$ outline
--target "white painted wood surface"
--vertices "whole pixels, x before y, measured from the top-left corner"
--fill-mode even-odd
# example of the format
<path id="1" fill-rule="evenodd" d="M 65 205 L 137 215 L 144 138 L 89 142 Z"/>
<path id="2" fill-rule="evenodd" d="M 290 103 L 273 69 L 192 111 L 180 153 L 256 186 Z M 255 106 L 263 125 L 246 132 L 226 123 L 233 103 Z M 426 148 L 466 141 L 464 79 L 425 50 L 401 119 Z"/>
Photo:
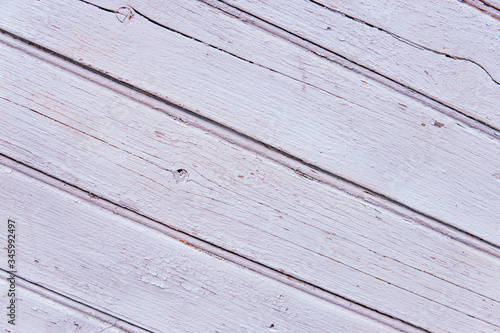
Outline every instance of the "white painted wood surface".
<path id="1" fill-rule="evenodd" d="M 169 225 L 336 293 L 340 291 L 350 299 L 423 326 L 434 325 L 443 314 L 456 318 L 449 330 L 457 330 L 471 320 L 469 314 L 496 325 L 494 313 L 498 313 L 497 294 L 500 286 L 497 277 L 500 272 L 497 261 L 418 225 L 418 220 L 409 220 L 323 185 L 317 184 L 278 164 L 266 161 L 236 146 L 225 143 L 201 130 L 178 122 L 157 111 L 47 63 L 43 63 L 12 48 L 14 64 L 2 69 L 9 74 L 7 91 L 1 90 L 10 99 L 1 101 L 6 120 L 2 140 L 7 144 L 12 157 L 95 194 Z M 187 183 L 175 178 L 176 169 L 185 168 L 190 175 Z M 23 74 L 31 68 L 30 83 L 23 83 Z M 430 303 L 419 311 L 412 310 L 423 303 Z M 452 252 L 454 264 L 445 262 Z"/>
<path id="2" fill-rule="evenodd" d="M 292 79 L 270 64 L 255 65 L 238 57 L 247 58 L 245 53 L 234 57 L 232 49 L 222 51 L 208 45 L 198 36 L 190 38 L 164 28 L 136 14 L 128 24 L 121 23 L 113 12 L 108 12 L 83 2 L 66 1 L 54 3 L 46 2 L 35 6 L 25 1 L 5 5 L 2 10 L 10 14 L 2 24 L 13 32 L 78 61 L 165 98 L 194 112 L 210 118 L 315 165 L 322 169 L 360 184 L 428 215 L 495 244 L 500 244 L 500 232 L 496 217 L 500 214 L 500 204 L 483 198 L 497 195 L 500 152 L 499 142 L 434 109 L 370 80 L 370 88 L 359 88 L 367 78 L 330 62 L 276 37 L 243 24 L 241 29 L 252 29 L 247 34 L 262 45 L 258 49 L 262 56 L 287 60 L 282 65 L 292 68 L 298 78 Z M 317 75 L 328 82 L 328 87 L 318 89 L 303 82 L 303 75 Z M 239 20 L 219 14 L 211 20 L 219 31 L 233 31 L 228 27 L 219 27 L 220 20 L 231 20 L 231 24 L 238 28 Z M 267 51 L 268 45 L 275 45 L 285 50 L 285 54 Z M 207 15 L 212 12 L 198 3 L 196 9 Z M 33 20 L 41 20 L 51 24 L 26 25 Z M 475 182 L 462 186 L 465 178 L 473 178 Z M 75 11 L 81 14 L 76 21 L 72 15 Z M 153 20 L 162 22 L 161 12 Z M 185 26 L 205 21 L 198 19 Z M 250 53 L 255 47 L 244 49 Z"/>
<path id="3" fill-rule="evenodd" d="M 445 1 L 441 9 L 425 16 L 420 2 L 404 8 L 398 1 L 385 1 L 379 12 L 358 2 L 336 8 L 357 19 L 348 18 L 311 2 L 230 2 L 259 17 L 254 17 L 218 1 L 203 2 L 183 0 L 166 4 L 136 0 L 125 4 L 110 0 L 98 0 L 91 4 L 78 1 L 2 2 L 0 50 L 0 124 L 2 220 L 15 216 L 22 223 L 23 237 L 34 241 L 22 245 L 24 277 L 105 313 L 151 331 L 353 331 L 500 332 L 500 238 L 499 223 L 500 146 L 497 134 L 498 86 L 475 64 L 419 49 L 400 38 L 437 47 L 445 44 L 458 58 L 476 45 L 478 36 L 487 36 L 498 47 L 495 18 L 464 4 Z M 421 36 L 431 35 L 445 13 L 452 22 L 461 21 L 471 33 L 454 42 L 439 34 L 427 41 Z M 422 24 L 418 34 L 410 27 L 380 20 L 393 12 Z M 487 51 L 473 59 L 495 77 L 494 54 L 485 61 Z M 472 75 L 467 86 L 458 77 L 455 92 L 448 82 L 456 71 Z M 361 29 L 359 19 L 379 25 L 382 30 L 367 26 Z M 434 82 L 419 76 L 422 70 L 434 73 Z M 345 40 L 328 38 L 334 33 L 351 34 Z M 288 32 L 309 34 L 306 42 Z M 367 59 L 375 59 L 373 54 L 381 57 L 374 69 Z M 375 70 L 387 78 L 356 65 L 349 60 Z M 421 92 L 411 93 L 390 80 Z M 319 28 L 326 22 L 333 27 L 325 32 Z M 353 49 L 342 55 L 346 41 Z M 329 7 L 342 5 L 324 1 Z"/>
<path id="4" fill-rule="evenodd" d="M 2 316 L 0 321 L 3 332 L 9 332 L 13 333 L 22 332 L 45 332 L 49 333 L 68 332 L 108 332 L 112 333 L 125 332 L 134 332 L 141 333 L 146 331 L 138 328 L 106 315 L 85 307 L 73 301 L 69 301 L 65 298 L 17 278 L 16 281 L 16 291 L 18 296 L 16 304 L 19 316 L 15 320 L 16 325 L 12 326 L 7 324 L 5 316 Z M 0 273 L 0 287 L 2 291 L 10 289 L 7 280 L 10 275 L 2 271 Z M 5 304 L 6 295 L 2 295 L 2 305 Z"/>
<path id="5" fill-rule="evenodd" d="M 322 332 L 331 331 L 364 331 L 391 332 L 395 330 L 355 313 L 248 270 L 213 257 L 162 233 L 98 207 L 87 200 L 70 195 L 24 175 L 8 167 L 3 167 L 0 173 L 2 188 L 1 219 L 15 219 L 18 233 L 25 239 L 19 253 L 18 265 L 26 278 L 104 311 L 145 329 L 158 332 L 201 332 L 216 331 L 239 332 L 280 331 Z M 17 212 L 5 214 L 15 206 Z"/>
<path id="6" fill-rule="evenodd" d="M 500 70 L 499 65 L 500 21 L 456 0 L 434 1 L 414 1 L 394 0 L 372 1 L 301 0 L 283 1 L 260 1 L 228 0 L 227 2 L 324 47 L 363 66 L 367 67 L 402 84 L 454 108 L 458 111 L 489 124 L 499 130 L 500 126 Z"/>

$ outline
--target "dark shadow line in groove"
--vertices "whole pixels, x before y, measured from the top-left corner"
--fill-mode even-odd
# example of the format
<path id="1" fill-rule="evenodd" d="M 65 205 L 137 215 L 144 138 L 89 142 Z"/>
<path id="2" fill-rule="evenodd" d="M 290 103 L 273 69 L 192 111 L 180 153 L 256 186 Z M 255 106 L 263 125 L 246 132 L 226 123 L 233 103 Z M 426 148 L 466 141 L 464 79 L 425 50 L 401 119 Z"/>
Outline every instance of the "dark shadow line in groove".
<path id="1" fill-rule="evenodd" d="M 473 234 L 427 214 L 389 197 L 385 195 L 353 181 L 338 175 L 304 160 L 285 151 L 254 138 L 244 133 L 204 116 L 171 102 L 159 96 L 130 84 L 70 58 L 31 41 L 0 28 L 0 32 L 44 52 L 68 62 L 120 85 L 146 96 L 205 122 L 222 129 L 271 151 L 273 151 L 289 159 L 299 163 L 315 171 L 343 182 L 362 190 L 373 193 L 374 195 L 395 205 L 427 218 L 437 223 L 489 245 L 500 251 L 500 246 Z M 317 179 L 312 176 L 306 175 L 309 179 L 321 182 L 321 180 Z"/>
<path id="2" fill-rule="evenodd" d="M 500 11 L 500 8 L 499 8 L 494 5 L 493 5 L 487 1 L 483 0 L 478 0 L 481 2 L 485 5 L 494 9 Z"/>
<path id="3" fill-rule="evenodd" d="M 372 24 L 363 20 L 350 15 L 330 7 L 314 0 L 308 0 L 312 3 L 333 12 L 341 15 L 349 19 L 354 21 L 365 25 L 371 28 L 374 28 L 387 34 L 396 39 L 413 47 L 424 50 L 450 58 L 469 62 L 481 68 L 491 79 L 495 84 L 500 85 L 500 83 L 480 64 L 473 60 L 467 58 L 456 56 L 451 55 L 447 53 L 438 51 L 430 48 L 411 41 L 403 37 L 389 31 L 385 29 Z"/>
<path id="4" fill-rule="evenodd" d="M 284 28 L 264 19 L 233 5 L 229 4 L 224 0 L 216 0 L 225 5 L 263 22 L 292 36 L 326 51 L 358 67 L 375 74 L 407 90 L 424 97 L 457 113 L 477 123 L 497 132 L 500 132 L 500 129 L 481 120 L 467 114 L 449 105 L 414 88 L 409 87 L 402 83 L 373 69 L 361 64 L 325 47 L 310 40 L 294 33 Z M 357 70 L 324 56 L 320 55 L 315 52 L 310 50 L 303 46 L 278 35 L 277 36 L 303 48 L 317 55 L 335 63 L 343 67 L 357 72 L 362 75 L 367 76 L 366 74 L 355 71 Z M 199 0 L 219 10 L 221 9 L 208 3 L 203 0 Z M 376 81 L 387 86 L 391 89 L 395 89 L 383 82 L 378 80 Z M 414 96 L 408 95 L 410 97 L 420 102 L 422 102 Z M 490 136 L 498 140 L 498 137 L 487 134 Z M 443 113 L 440 109 L 436 109 L 438 112 Z M 367 77 L 373 79 L 373 77 Z"/>
<path id="5" fill-rule="evenodd" d="M 221 251 L 242 259 L 265 269 L 286 277 L 302 284 L 313 288 L 348 302 L 355 304 L 364 309 L 394 320 L 427 333 L 433 333 L 426 329 L 389 314 L 380 311 L 319 286 L 274 268 L 218 245 L 205 240 L 199 237 L 178 229 L 144 214 L 93 193 L 82 188 L 36 168 L 0 152 L 0 156 L 31 170 L 50 178 L 67 186 L 89 195 L 90 196 L 98 199 L 148 220 L 166 227 L 187 237 L 208 245 Z M 21 279 L 55 293 L 73 301 L 117 319 L 130 324 L 136 327 L 140 327 L 81 302 L 59 293 L 27 279 L 20 277 Z M 210 255 L 227 260 L 234 264 L 268 277 L 280 283 L 285 283 L 270 276 L 254 270 L 250 267 L 244 266 L 232 260 L 198 247 L 192 244 L 187 244 Z M 334 304 L 354 312 L 356 311 L 346 306 L 339 304 Z M 374 318 L 370 319 L 380 322 L 385 325 L 390 326 L 390 324 L 382 322 Z M 321 297 L 303 290 L 305 292 L 315 297 L 321 298 Z M 10 272 L 0 267 L 0 270 L 8 273 Z M 293 285 L 288 285 L 295 289 Z"/>
<path id="6" fill-rule="evenodd" d="M 155 332 L 145 328 L 121 318 L 94 307 L 83 302 L 72 298 L 60 292 L 51 289 L 43 285 L 18 275 L 20 273 L 13 273 L 1 267 L 0 270 L 6 273 L 11 274 L 20 279 L 28 283 L 36 286 L 73 302 L 100 313 L 119 321 L 148 332 L 154 333 Z M 102 321 L 104 322 L 104 320 L 88 314 L 84 313 L 78 309 L 74 309 L 74 310 Z M 56 300 L 52 300 L 55 302 L 61 304 Z M 0 153 L 0 156 L 6 156 Z M 8 157 L 6 157 L 12 160 L 18 162 Z M 37 294 L 36 291 L 31 291 Z M 117 327 L 114 324 L 113 327 Z M 111 325 L 112 323 L 107 322 Z M 60 305 L 67 306 L 62 304 Z M 68 306 L 71 307 L 71 305 Z"/>
<path id="7" fill-rule="evenodd" d="M 494 18 L 495 19 L 500 21 L 500 9 L 493 5 L 485 1 L 479 0 L 457 0 L 460 2 L 472 7 L 477 10 L 481 12 Z"/>

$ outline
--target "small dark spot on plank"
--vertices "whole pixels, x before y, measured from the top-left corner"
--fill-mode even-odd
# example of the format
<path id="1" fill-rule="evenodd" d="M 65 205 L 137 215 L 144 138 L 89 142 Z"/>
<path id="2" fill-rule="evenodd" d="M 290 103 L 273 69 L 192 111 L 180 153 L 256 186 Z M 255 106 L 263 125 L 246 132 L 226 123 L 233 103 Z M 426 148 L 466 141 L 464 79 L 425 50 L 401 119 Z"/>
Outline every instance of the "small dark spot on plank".
<path id="1" fill-rule="evenodd" d="M 421 126 L 425 127 L 427 125 L 425 123 L 421 123 Z"/>
<path id="2" fill-rule="evenodd" d="M 268 327 L 270 328 L 274 328 L 274 324 L 272 324 Z"/>
<path id="3" fill-rule="evenodd" d="M 441 128 L 445 125 L 444 124 L 437 121 L 435 121 L 434 123 L 434 127 L 435 126 L 439 128 Z"/>
<path id="4" fill-rule="evenodd" d="M 158 131 L 154 131 L 155 134 L 159 137 L 164 137 L 164 134 L 162 132 Z"/>

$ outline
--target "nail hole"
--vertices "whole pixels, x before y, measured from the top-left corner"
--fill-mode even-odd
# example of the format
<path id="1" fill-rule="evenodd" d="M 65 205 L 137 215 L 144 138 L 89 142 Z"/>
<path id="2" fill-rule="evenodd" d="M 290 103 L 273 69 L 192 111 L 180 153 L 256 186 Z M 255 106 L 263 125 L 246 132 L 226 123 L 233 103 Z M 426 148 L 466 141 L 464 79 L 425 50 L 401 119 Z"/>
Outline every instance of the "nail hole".
<path id="1" fill-rule="evenodd" d="M 178 169 L 174 172 L 173 172 L 176 183 L 183 183 L 189 180 L 189 176 L 188 172 L 184 169 Z"/>
<path id="2" fill-rule="evenodd" d="M 118 20 L 122 23 L 126 24 L 130 22 L 134 15 L 135 14 L 133 9 L 130 7 L 126 6 L 122 6 L 121 8 L 120 6 L 116 12 L 116 16 Z"/>

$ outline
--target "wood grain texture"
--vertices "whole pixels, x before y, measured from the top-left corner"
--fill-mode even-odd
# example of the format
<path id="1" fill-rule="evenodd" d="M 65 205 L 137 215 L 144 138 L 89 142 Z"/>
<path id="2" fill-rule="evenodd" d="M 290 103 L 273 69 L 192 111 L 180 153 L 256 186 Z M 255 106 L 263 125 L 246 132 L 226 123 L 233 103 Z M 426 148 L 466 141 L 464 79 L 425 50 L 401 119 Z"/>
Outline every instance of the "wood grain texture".
<path id="1" fill-rule="evenodd" d="M 142 333 L 147 331 L 128 325 L 124 325 L 114 318 L 101 315 L 98 318 L 89 314 L 93 311 L 87 311 L 83 312 L 73 307 L 67 305 L 68 302 L 61 303 L 55 300 L 60 298 L 52 293 L 51 297 L 35 292 L 29 287 L 29 283 L 24 282 L 18 278 L 16 281 L 16 314 L 15 325 L 7 324 L 8 317 L 3 312 L 0 320 L 0 324 L 2 328 L 2 332 L 9 333 L 18 333 L 41 332 L 47 333 L 70 332 L 96 332 L 119 333 L 129 332 Z M 3 292 L 9 289 L 8 281 L 9 275 L 2 271 L 0 274 L 0 290 Z M 6 295 L 2 295 L 2 305 L 6 304 L 3 300 L 9 300 Z M 36 287 L 33 289 L 41 289 Z"/>
<path id="2" fill-rule="evenodd" d="M 22 267 L 24 277 L 51 289 L 154 332 L 258 332 L 290 331 L 313 332 L 338 331 L 361 332 L 365 331 L 392 332 L 396 330 L 270 279 L 249 270 L 211 256 L 175 239 L 98 207 L 86 200 L 75 197 L 7 167 L 2 167 L 0 174 L 1 198 L 0 218 L 4 220 L 8 218 L 15 219 L 18 238 L 18 267 Z M 29 306 L 37 306 L 30 301 Z"/>
<path id="3" fill-rule="evenodd" d="M 200 129 L 168 117 L 168 107 L 154 109 L 48 63 L 2 44 L 1 51 L 10 54 L 8 62 L 3 62 L 0 70 L 8 84 L 0 89 L 3 118 L 1 137 L 2 147 L 11 157 L 122 206 L 256 261 L 369 307 L 432 331 L 491 330 L 498 328 L 499 272 L 498 258 L 485 254 L 426 228 L 420 220 L 397 215 L 389 209 L 379 207 L 324 184 L 314 182 L 291 169 L 256 155 L 250 151 L 224 141 Z M 189 177 L 184 179 L 178 172 L 179 168 L 187 170 Z"/>
<path id="4" fill-rule="evenodd" d="M 171 31 L 136 13 L 126 25 L 116 18 L 116 14 L 81 2 L 68 1 L 55 5 L 48 1 L 38 5 L 25 2 L 5 3 L 3 13 L 9 13 L 2 22 L 3 27 L 83 63 L 166 98 L 173 102 L 285 151 L 330 172 L 358 183 L 435 218 L 495 244 L 500 244 L 500 233 L 497 221 L 500 205 L 495 203 L 499 193 L 498 182 L 500 147 L 499 142 L 437 111 L 350 71 L 236 19 L 212 12 L 196 2 L 196 9 L 207 15 L 207 20 L 183 20 L 184 35 Z M 238 39 L 246 34 L 255 42 L 246 46 L 229 40 L 238 47 L 226 50 L 219 44 L 210 44 L 219 37 L 202 44 L 205 35 L 186 37 L 190 32 L 206 30 L 192 27 L 207 22 L 220 31 L 236 31 Z M 158 11 L 153 19 L 161 23 L 163 12 Z M 32 20 L 41 20 L 47 24 L 25 25 Z M 259 54 L 254 62 L 251 54 Z M 310 84 L 304 77 L 314 78 Z M 475 179 L 465 184 L 463 179 Z M 269 62 L 257 60 L 264 58 Z"/>
<path id="5" fill-rule="evenodd" d="M 387 0 L 374 2 L 358 1 L 314 0 L 278 1 L 254 1 L 230 0 L 225 1 L 311 41 L 418 91 L 473 117 L 500 129 L 499 95 L 500 91 L 500 71 L 497 65 L 500 61 L 499 47 L 500 43 L 500 22 L 458 1 L 415 1 Z"/>

